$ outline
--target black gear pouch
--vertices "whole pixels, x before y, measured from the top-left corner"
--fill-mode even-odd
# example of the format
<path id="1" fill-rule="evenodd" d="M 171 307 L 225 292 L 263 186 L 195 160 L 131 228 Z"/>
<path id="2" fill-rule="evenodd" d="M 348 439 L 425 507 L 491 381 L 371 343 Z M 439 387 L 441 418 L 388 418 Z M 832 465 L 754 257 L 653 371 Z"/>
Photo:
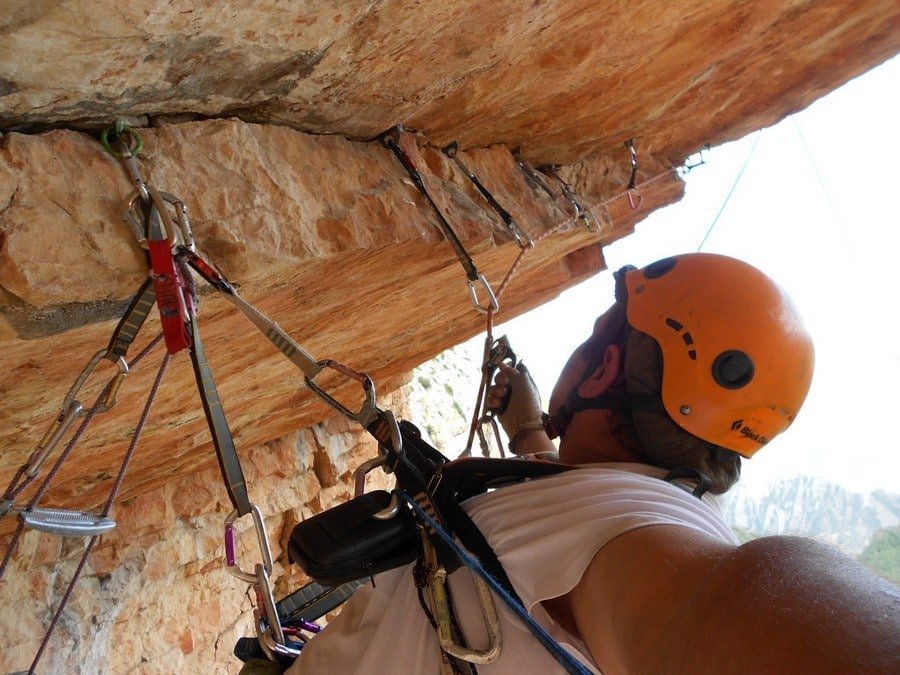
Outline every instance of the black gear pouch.
<path id="1" fill-rule="evenodd" d="M 363 578 L 410 563 L 416 558 L 419 546 L 416 522 L 406 503 L 401 498 L 397 513 L 389 519 L 378 519 L 373 516 L 385 509 L 391 504 L 391 494 L 382 489 L 365 494 L 316 515 L 296 525 L 291 533 L 288 549 L 289 559 L 300 566 L 313 579 L 331 585 L 336 585 Z"/>

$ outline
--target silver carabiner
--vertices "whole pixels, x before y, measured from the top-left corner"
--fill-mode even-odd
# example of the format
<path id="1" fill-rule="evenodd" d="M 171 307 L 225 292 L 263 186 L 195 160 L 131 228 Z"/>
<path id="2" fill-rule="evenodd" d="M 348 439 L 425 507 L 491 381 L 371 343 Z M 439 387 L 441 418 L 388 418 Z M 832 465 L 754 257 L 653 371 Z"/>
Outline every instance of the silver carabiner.
<path id="1" fill-rule="evenodd" d="M 483 307 L 479 301 L 475 287 L 475 280 L 467 280 L 471 301 L 474 309 L 482 313 L 488 313 L 489 309 L 496 313 L 500 310 L 500 305 L 490 285 L 483 274 L 479 274 L 477 280 L 481 285 L 487 295 L 488 305 Z"/>
<path id="2" fill-rule="evenodd" d="M 107 349 L 101 349 L 91 359 L 71 387 L 64 399 L 61 412 L 64 413 L 77 402 L 75 398 L 101 360 L 106 359 L 116 364 L 118 368 L 118 372 L 111 381 L 109 391 L 103 402 L 102 406 L 98 412 L 106 412 L 114 406 L 117 400 L 117 394 L 125 378 L 129 372 L 129 367 L 123 355 L 114 359 L 109 357 L 114 355 Z"/>
<path id="3" fill-rule="evenodd" d="M 244 571 L 236 562 L 236 550 L 234 532 L 234 524 L 240 516 L 238 511 L 234 510 L 225 520 L 225 554 L 226 570 L 240 580 L 253 584 L 257 583 L 257 573 Z M 263 517 L 259 508 L 251 504 L 251 513 L 258 542 L 258 545 L 263 557 L 263 566 L 267 574 L 271 574 L 273 567 L 273 559 L 269 545 Z"/>
<path id="4" fill-rule="evenodd" d="M 355 412 L 340 402 L 315 383 L 314 379 L 308 376 L 304 378 L 308 387 L 325 402 L 348 418 L 355 421 L 365 428 L 375 421 L 378 415 L 374 382 L 367 374 L 358 372 L 342 364 L 331 359 L 325 359 L 317 362 L 317 366 L 322 370 L 330 369 L 357 381 L 362 385 L 365 395 L 365 399 L 359 410 Z"/>
<path id="5" fill-rule="evenodd" d="M 264 564 L 257 563 L 255 566 L 255 573 L 256 581 L 254 585 L 259 600 L 261 600 L 264 613 L 262 616 L 268 623 L 268 630 L 272 632 L 274 638 L 277 644 L 284 645 L 285 641 L 284 633 L 281 626 L 276 607 L 269 580 L 269 573 L 271 572 L 266 570 Z"/>
<path id="6" fill-rule="evenodd" d="M 148 247 L 148 238 L 143 215 L 138 204 L 152 202 L 159 214 L 166 232 L 166 236 L 171 247 L 181 246 L 193 252 L 197 251 L 191 225 L 187 215 L 187 207 L 181 199 L 169 193 L 147 188 L 148 199 L 145 199 L 140 190 L 133 194 L 128 201 L 124 214 L 124 218 L 131 228 L 140 246 L 144 248 Z M 174 206 L 177 219 L 173 219 L 169 212 L 168 205 Z"/>
<path id="7" fill-rule="evenodd" d="M 35 449 L 25 471 L 25 475 L 29 478 L 35 478 L 43 464 L 75 421 L 83 413 L 83 407 L 81 403 L 73 400 L 70 404 L 64 406 Z"/>

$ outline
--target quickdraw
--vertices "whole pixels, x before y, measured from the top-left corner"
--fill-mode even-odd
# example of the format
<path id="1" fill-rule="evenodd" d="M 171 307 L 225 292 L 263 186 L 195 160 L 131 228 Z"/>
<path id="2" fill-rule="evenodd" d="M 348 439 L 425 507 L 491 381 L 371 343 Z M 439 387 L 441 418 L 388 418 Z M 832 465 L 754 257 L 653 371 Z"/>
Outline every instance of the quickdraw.
<path id="1" fill-rule="evenodd" d="M 465 174 L 488 203 L 501 219 L 518 246 L 523 249 L 534 247 L 534 241 L 527 232 L 518 225 L 512 216 L 496 199 L 487 189 L 480 180 L 462 161 L 459 156 L 458 142 L 454 141 L 442 149 L 443 153 L 453 160 L 457 167 Z"/>
<path id="2" fill-rule="evenodd" d="M 596 228 L 591 224 L 597 220 L 589 215 L 589 211 L 578 199 L 572 190 L 559 174 L 557 165 L 548 165 L 544 170 L 558 182 L 561 188 L 562 195 L 569 201 L 574 210 L 574 220 L 581 223 L 588 232 L 600 233 L 599 224 Z"/>
<path id="3" fill-rule="evenodd" d="M 409 155 L 401 146 L 401 138 L 403 131 L 402 126 L 396 126 L 379 136 L 380 142 L 394 154 L 406 170 L 414 185 L 430 204 L 436 215 L 443 233 L 452 246 L 466 274 L 469 291 L 473 307 L 478 311 L 483 313 L 499 311 L 499 303 L 488 281 L 477 269 L 474 262 L 441 210 L 430 194 L 424 180 Z M 485 305 L 479 300 L 475 284 L 480 284 L 486 296 Z"/>

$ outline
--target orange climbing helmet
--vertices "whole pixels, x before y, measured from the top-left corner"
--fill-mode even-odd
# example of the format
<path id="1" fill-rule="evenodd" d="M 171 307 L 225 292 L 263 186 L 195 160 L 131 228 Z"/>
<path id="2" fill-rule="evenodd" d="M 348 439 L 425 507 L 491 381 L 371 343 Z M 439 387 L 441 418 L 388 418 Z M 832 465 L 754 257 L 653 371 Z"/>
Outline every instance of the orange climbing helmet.
<path id="1" fill-rule="evenodd" d="M 665 258 L 642 269 L 633 269 L 623 274 L 627 297 L 626 311 L 628 324 L 654 338 L 661 347 L 663 364 L 661 400 L 669 416 L 686 431 L 708 442 L 749 457 L 791 424 L 807 395 L 813 373 L 814 353 L 811 339 L 793 302 L 776 283 L 748 263 L 721 255 L 698 253 Z"/>

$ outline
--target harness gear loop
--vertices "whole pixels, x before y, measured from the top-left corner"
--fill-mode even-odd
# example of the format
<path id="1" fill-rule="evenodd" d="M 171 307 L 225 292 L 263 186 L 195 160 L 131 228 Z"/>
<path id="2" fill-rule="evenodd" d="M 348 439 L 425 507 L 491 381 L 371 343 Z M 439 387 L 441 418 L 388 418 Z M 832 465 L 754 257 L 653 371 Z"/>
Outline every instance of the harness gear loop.
<path id="1" fill-rule="evenodd" d="M 461 160 L 458 153 L 459 147 L 458 142 L 454 141 L 442 149 L 442 152 L 452 159 L 457 166 L 469 179 L 480 193 L 501 219 L 518 246 L 523 249 L 534 247 L 534 241 L 516 222 L 509 212 L 499 204 L 495 197 L 491 194 L 475 174 Z"/>

